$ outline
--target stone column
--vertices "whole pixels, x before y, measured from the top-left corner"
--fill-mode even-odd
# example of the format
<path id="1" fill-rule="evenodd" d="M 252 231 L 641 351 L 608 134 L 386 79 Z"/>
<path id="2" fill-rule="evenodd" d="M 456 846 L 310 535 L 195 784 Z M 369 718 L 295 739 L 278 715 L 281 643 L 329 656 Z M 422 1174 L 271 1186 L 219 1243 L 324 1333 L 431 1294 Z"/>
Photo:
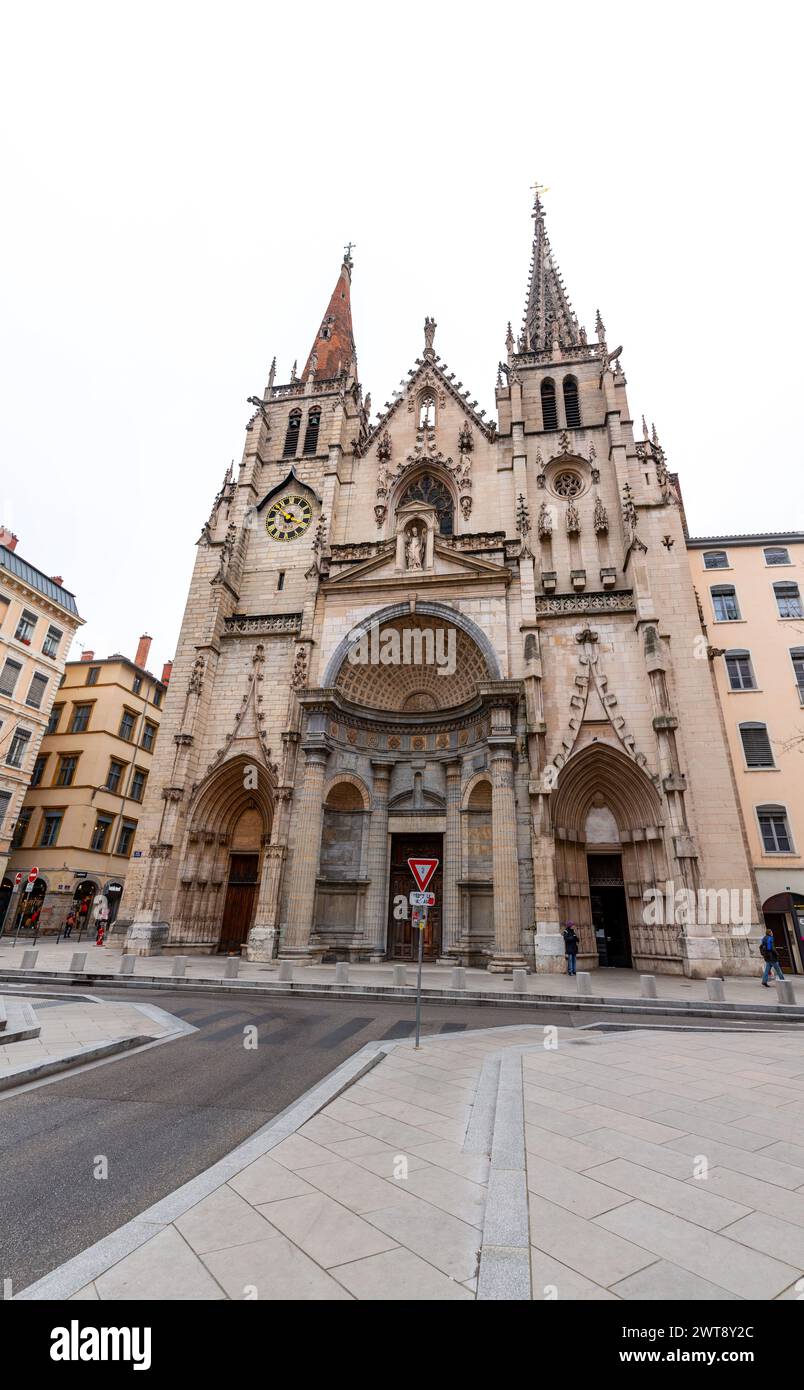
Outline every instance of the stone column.
<path id="1" fill-rule="evenodd" d="M 516 815 L 513 772 L 513 751 L 515 740 L 511 737 L 491 744 L 494 920 L 495 936 L 494 954 L 488 968 L 493 972 L 502 973 L 526 964 L 522 949 Z"/>
<path id="2" fill-rule="evenodd" d="M 444 840 L 443 889 L 443 915 L 442 956 L 448 957 L 457 950 L 461 934 L 460 905 L 460 890 L 458 886 L 462 867 L 461 822 L 460 800 L 461 796 L 461 762 L 449 762 L 446 767 L 446 827 Z"/>
<path id="3" fill-rule="evenodd" d="M 309 955 L 309 941 L 313 923 L 316 883 L 319 868 L 323 813 L 323 793 L 326 765 L 330 749 L 322 742 L 303 745 L 306 761 L 301 790 L 296 804 L 294 853 L 291 871 L 286 930 L 280 950 L 281 957 Z"/>
<path id="4" fill-rule="evenodd" d="M 373 803 L 369 828 L 367 855 L 367 874 L 370 880 L 367 896 L 365 919 L 365 940 L 371 955 L 381 956 L 385 955 L 388 911 L 388 858 L 388 799 L 392 764 L 382 761 L 372 761 L 373 779 Z"/>

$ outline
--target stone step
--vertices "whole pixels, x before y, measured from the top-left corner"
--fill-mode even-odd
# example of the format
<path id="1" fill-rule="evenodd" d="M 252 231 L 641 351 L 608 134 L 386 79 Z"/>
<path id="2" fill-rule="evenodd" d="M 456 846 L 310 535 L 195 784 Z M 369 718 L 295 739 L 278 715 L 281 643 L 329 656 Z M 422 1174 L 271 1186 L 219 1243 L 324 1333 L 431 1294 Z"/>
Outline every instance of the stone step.
<path id="1" fill-rule="evenodd" d="M 3 999 L 0 997 L 0 1034 L 7 1027 L 7 1015 L 5 1005 Z"/>
<path id="2" fill-rule="evenodd" d="M 41 1033 L 41 1025 L 32 1006 L 27 1003 L 7 998 L 5 1001 L 0 1001 L 5 1013 L 5 1024 L 3 1030 L 0 1034 L 0 1046 L 4 1046 L 19 1042 L 38 1038 Z"/>

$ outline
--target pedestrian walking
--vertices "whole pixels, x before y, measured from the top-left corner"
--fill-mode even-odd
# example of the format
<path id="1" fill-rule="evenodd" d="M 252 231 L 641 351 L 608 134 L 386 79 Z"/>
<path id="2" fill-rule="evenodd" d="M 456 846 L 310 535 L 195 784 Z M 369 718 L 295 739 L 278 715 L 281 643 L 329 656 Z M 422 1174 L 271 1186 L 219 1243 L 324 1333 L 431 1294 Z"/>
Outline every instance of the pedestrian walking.
<path id="1" fill-rule="evenodd" d="M 775 946 L 772 932 L 768 929 L 760 941 L 759 949 L 765 963 L 761 984 L 765 987 L 769 987 L 769 980 L 771 972 L 775 970 L 779 980 L 784 980 L 784 976 Z"/>
<path id="2" fill-rule="evenodd" d="M 576 976 L 576 964 L 579 939 L 576 933 L 572 922 L 567 922 L 563 935 L 567 965 L 567 974 L 570 976 Z"/>
<path id="3" fill-rule="evenodd" d="M 76 924 L 76 912 L 71 908 L 65 920 L 63 934 L 65 938 L 69 938 Z"/>

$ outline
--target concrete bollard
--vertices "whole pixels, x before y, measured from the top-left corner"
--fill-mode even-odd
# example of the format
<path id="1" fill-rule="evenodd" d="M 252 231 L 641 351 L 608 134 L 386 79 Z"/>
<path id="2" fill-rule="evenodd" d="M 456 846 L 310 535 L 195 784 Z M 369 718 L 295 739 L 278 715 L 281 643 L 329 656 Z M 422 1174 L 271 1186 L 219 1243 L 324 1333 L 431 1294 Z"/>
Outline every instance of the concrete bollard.
<path id="1" fill-rule="evenodd" d="M 724 983 L 722 979 L 715 977 L 706 978 L 707 995 L 708 999 L 713 1002 L 725 1002 Z"/>
<path id="2" fill-rule="evenodd" d="M 392 968 L 393 972 L 392 981 L 394 987 L 404 987 L 407 983 L 407 970 L 404 964 L 395 964 Z"/>
<path id="3" fill-rule="evenodd" d="M 25 970 L 35 970 L 38 956 L 38 950 L 26 949 L 23 953 L 20 969 Z"/>
<path id="4" fill-rule="evenodd" d="M 177 978 L 184 977 L 187 963 L 187 956 L 178 955 L 174 958 L 172 972 L 172 977 Z"/>
<path id="5" fill-rule="evenodd" d="M 777 1003 L 785 1005 L 795 1005 L 796 1001 L 794 987 L 792 981 L 788 980 L 779 980 L 776 984 Z"/>
<path id="6" fill-rule="evenodd" d="M 133 975 L 135 966 L 136 958 L 133 954 L 124 954 L 121 960 L 120 975 Z"/>
<path id="7" fill-rule="evenodd" d="M 226 959 L 224 971 L 224 979 L 234 979 L 238 978 L 240 959 L 238 956 L 231 956 Z"/>
<path id="8" fill-rule="evenodd" d="M 349 966 L 347 962 L 337 962 L 335 966 L 335 985 L 347 984 L 349 981 Z"/>
<path id="9" fill-rule="evenodd" d="M 657 999 L 657 989 L 655 976 L 651 975 L 640 975 L 641 989 L 641 997 L 647 999 Z"/>
<path id="10" fill-rule="evenodd" d="M 292 982 L 294 970 L 293 963 L 287 960 L 280 960 L 279 964 L 278 977 L 278 982 Z"/>
<path id="11" fill-rule="evenodd" d="M 576 976 L 577 984 L 577 994 L 583 996 L 592 996 L 592 987 L 591 976 L 589 972 L 577 972 Z"/>
<path id="12" fill-rule="evenodd" d="M 85 972 L 86 966 L 87 952 L 74 952 L 71 959 L 70 971 L 76 973 L 81 973 Z"/>
<path id="13" fill-rule="evenodd" d="M 524 993 L 527 989 L 527 971 L 522 968 L 515 968 L 513 971 L 513 990 L 517 993 Z"/>
<path id="14" fill-rule="evenodd" d="M 466 972 L 464 967 L 453 967 L 451 971 L 450 980 L 450 988 L 454 990 L 464 990 L 466 987 Z"/>

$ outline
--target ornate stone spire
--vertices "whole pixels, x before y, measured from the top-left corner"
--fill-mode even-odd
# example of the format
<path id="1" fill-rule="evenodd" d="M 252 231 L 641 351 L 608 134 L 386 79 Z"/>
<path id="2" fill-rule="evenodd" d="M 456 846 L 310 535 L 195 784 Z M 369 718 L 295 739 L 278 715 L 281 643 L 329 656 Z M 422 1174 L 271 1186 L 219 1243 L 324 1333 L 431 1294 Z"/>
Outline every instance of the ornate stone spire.
<path id="1" fill-rule="evenodd" d="M 563 284 L 560 272 L 554 259 L 545 227 L 544 209 L 537 189 L 534 202 L 534 241 L 524 325 L 524 346 L 527 351 L 549 351 L 556 341 L 562 349 L 581 345 L 581 331 Z"/>
<path id="2" fill-rule="evenodd" d="M 302 376 L 303 381 L 308 380 L 315 357 L 315 376 L 317 380 L 332 380 L 340 374 L 348 371 L 356 353 L 352 324 L 350 292 L 352 263 L 350 249 L 344 257 L 339 276 L 317 335 L 309 354 Z"/>

